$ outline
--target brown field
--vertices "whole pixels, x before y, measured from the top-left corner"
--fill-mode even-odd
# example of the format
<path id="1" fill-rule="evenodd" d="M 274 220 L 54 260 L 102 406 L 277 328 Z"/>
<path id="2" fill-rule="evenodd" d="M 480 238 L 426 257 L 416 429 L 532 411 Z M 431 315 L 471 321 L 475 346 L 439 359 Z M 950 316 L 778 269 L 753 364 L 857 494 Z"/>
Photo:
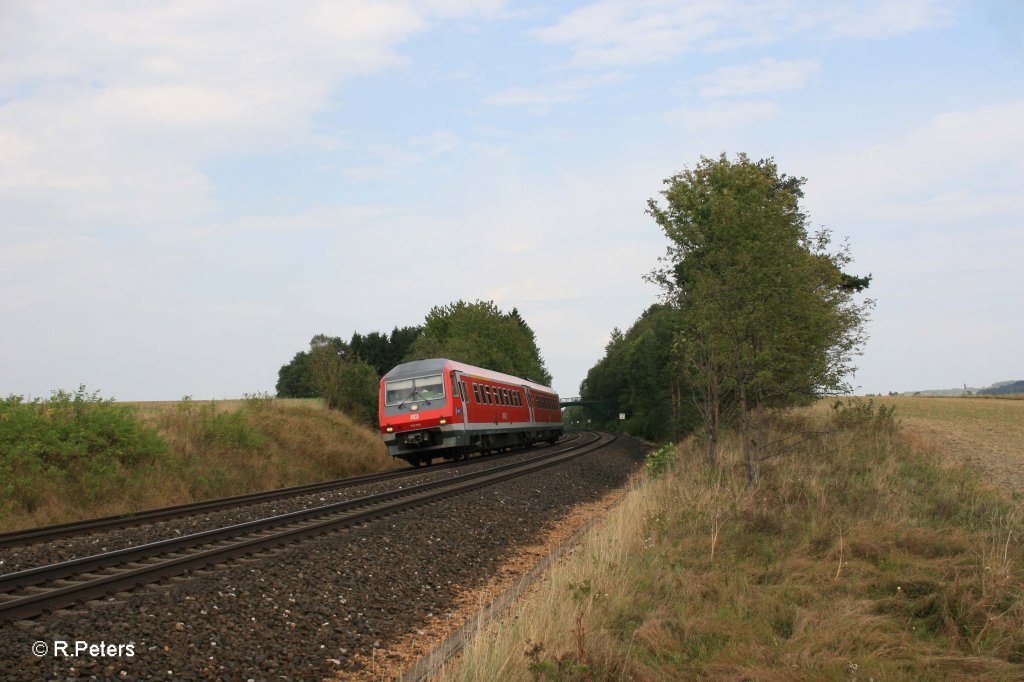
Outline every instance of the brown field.
<path id="1" fill-rule="evenodd" d="M 932 443 L 945 451 L 955 459 L 979 471 L 984 479 L 1013 495 L 1020 495 L 1024 490 L 1024 396 L 994 397 L 900 397 L 876 398 L 880 404 L 895 406 L 897 417 L 907 432 Z"/>

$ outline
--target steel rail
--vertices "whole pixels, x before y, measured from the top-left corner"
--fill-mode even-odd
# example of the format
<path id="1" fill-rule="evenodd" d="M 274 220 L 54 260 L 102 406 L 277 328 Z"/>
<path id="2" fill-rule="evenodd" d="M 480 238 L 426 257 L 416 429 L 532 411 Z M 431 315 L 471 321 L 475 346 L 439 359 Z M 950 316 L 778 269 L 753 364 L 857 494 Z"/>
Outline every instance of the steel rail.
<path id="1" fill-rule="evenodd" d="M 97 532 L 130 527 L 179 518 L 222 509 L 253 504 L 289 497 L 332 491 L 381 481 L 396 480 L 416 475 L 466 465 L 466 461 L 451 461 L 424 468 L 412 467 L 316 483 L 157 508 L 0 533 L 0 549 L 88 535 Z M 522 451 L 513 451 L 470 461 L 491 461 L 513 455 Z M 564 439 L 560 443 L 570 442 L 579 436 L 574 435 Z"/>
<path id="2" fill-rule="evenodd" d="M 0 622 L 29 618 L 53 610 L 157 581 L 203 567 L 370 520 L 465 493 L 562 463 L 603 447 L 614 440 L 615 436 L 599 435 L 595 439 L 534 458 L 394 491 L 199 533 L 0 576 Z"/>

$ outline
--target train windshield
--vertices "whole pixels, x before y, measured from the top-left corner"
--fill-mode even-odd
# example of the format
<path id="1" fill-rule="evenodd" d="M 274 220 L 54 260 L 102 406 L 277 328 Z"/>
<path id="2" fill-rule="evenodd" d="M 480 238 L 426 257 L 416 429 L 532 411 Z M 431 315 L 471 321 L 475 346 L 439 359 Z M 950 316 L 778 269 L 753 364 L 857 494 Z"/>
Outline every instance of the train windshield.
<path id="1" fill-rule="evenodd" d="M 387 381 L 385 385 L 386 397 L 385 404 L 389 406 L 398 405 L 415 402 L 429 402 L 433 400 L 442 399 L 445 395 L 442 375 L 438 374 L 432 376 Z"/>

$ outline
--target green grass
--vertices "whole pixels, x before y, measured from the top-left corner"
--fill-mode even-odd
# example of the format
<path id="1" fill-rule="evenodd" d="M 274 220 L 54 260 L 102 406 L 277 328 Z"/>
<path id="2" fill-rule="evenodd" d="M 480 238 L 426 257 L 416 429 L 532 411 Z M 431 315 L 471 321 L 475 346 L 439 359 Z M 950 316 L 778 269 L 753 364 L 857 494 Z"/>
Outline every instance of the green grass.
<path id="1" fill-rule="evenodd" d="M 700 442 L 688 441 L 677 448 L 675 460 L 665 467 L 665 452 L 657 455 L 659 475 L 646 477 L 615 512 L 602 531 L 589 535 L 569 563 L 555 570 L 532 598 L 470 645 L 461 665 L 447 673 L 447 679 L 596 679 L 821 680 L 1024 679 L 1024 529 L 1019 505 L 982 482 L 975 471 L 951 465 L 943 453 L 903 434 L 890 414 L 872 405 L 868 420 L 827 414 L 782 416 L 775 425 L 776 436 L 811 427 L 828 435 L 807 439 L 786 455 L 766 461 L 759 486 L 747 487 L 739 445 L 730 442 L 720 470 L 706 467 Z M 588 595 L 579 600 L 577 585 L 588 584 Z M 870 408 L 853 406 L 863 418 Z"/>

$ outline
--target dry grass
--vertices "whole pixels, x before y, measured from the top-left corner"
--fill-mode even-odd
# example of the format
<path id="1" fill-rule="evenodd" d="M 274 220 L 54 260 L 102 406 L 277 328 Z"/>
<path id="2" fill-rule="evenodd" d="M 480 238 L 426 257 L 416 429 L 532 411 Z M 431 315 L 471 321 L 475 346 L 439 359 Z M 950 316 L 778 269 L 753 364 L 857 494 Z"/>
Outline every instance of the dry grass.
<path id="1" fill-rule="evenodd" d="M 629 494 L 601 531 L 589 535 L 570 561 L 559 567 L 515 612 L 477 637 L 459 665 L 443 674 L 448 679 L 602 679 L 817 680 L 1024 679 L 1024 554 L 1020 508 L 984 486 L 970 470 L 949 466 L 944 454 L 922 440 L 908 439 L 886 420 L 850 426 L 766 463 L 762 485 L 746 488 L 737 445 L 728 446 L 724 469 L 712 472 L 702 463 L 700 445 L 689 441 L 680 448 L 676 464 L 662 478 L 645 480 Z M 802 422 L 826 430 L 825 416 L 800 418 Z"/>
<path id="2" fill-rule="evenodd" d="M 874 399 L 880 404 L 894 407 L 908 438 L 917 439 L 923 444 L 942 450 L 959 462 L 964 463 L 979 471 L 985 481 L 1005 491 L 1019 501 L 1024 500 L 1024 400 L 1024 396 L 990 396 L 956 397 L 897 396 Z"/>
<path id="3" fill-rule="evenodd" d="M 0 529 L 7 530 L 156 507 L 333 479 L 395 467 L 376 431 L 355 422 L 342 413 L 325 409 L 319 401 L 264 399 L 206 402 L 185 401 L 132 404 L 141 420 L 155 428 L 169 450 L 135 469 L 118 471 L 116 483 L 90 501 L 71 495 L 60 485 L 47 486 L 39 495 L 32 509 L 14 508 L 0 519 Z"/>

